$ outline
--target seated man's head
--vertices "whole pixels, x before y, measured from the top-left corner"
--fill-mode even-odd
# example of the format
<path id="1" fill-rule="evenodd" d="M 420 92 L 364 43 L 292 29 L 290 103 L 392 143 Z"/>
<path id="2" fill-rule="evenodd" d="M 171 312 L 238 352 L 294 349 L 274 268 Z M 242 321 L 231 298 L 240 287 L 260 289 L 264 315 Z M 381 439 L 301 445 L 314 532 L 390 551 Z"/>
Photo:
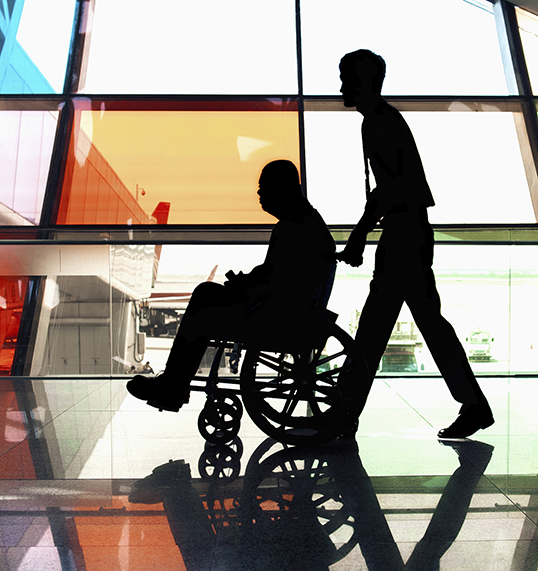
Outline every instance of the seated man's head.
<path id="1" fill-rule="evenodd" d="M 346 107 L 359 107 L 363 104 L 379 98 L 383 82 L 385 77 L 386 67 L 385 61 L 378 55 L 368 50 L 361 49 L 357 51 L 346 54 L 340 61 L 340 76 L 342 83 L 341 91 L 344 101 Z"/>
<path id="2" fill-rule="evenodd" d="M 260 204 L 263 210 L 279 219 L 293 219 L 300 215 L 304 215 L 304 210 L 309 204 L 302 192 L 297 168 L 291 161 L 285 160 L 276 160 L 267 164 L 262 170 L 259 180 L 259 188 L 258 192 Z"/>

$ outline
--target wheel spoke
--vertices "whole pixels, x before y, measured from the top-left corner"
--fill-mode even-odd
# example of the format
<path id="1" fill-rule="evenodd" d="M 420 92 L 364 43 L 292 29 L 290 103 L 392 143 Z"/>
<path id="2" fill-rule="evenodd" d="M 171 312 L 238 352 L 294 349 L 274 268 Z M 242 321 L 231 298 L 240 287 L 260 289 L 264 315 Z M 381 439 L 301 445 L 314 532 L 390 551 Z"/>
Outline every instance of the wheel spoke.
<path id="1" fill-rule="evenodd" d="M 260 353 L 258 357 L 258 363 L 267 367 L 280 374 L 290 373 L 292 369 L 293 363 L 290 363 L 283 360 L 282 356 L 276 357 L 268 353 Z"/>
<path id="2" fill-rule="evenodd" d="M 319 406 L 319 404 L 315 397 L 315 395 L 311 395 L 311 396 L 308 400 L 309 405 L 312 412 L 314 416 L 319 416 L 322 412 Z"/>
<path id="3" fill-rule="evenodd" d="M 346 352 L 344 348 L 340 351 L 332 354 L 323 358 L 318 361 L 317 366 L 320 366 L 325 364 L 342 356 L 346 355 Z"/>
<path id="4" fill-rule="evenodd" d="M 258 351 L 254 349 L 247 350 L 241 372 L 241 388 L 244 404 L 254 422 L 267 434 L 279 441 L 291 444 L 310 444 L 329 441 L 338 435 L 339 425 L 338 419 L 342 413 L 342 400 L 338 389 L 341 373 L 345 372 L 344 361 L 351 353 L 355 354 L 356 343 L 346 332 L 333 323 L 320 321 L 314 338 L 321 341 L 299 353 L 281 353 Z"/>
<path id="5" fill-rule="evenodd" d="M 291 416 L 295 410 L 298 404 L 299 400 L 298 396 L 297 395 L 297 391 L 295 391 L 294 394 L 289 397 L 282 412 L 284 414 L 288 416 Z"/>

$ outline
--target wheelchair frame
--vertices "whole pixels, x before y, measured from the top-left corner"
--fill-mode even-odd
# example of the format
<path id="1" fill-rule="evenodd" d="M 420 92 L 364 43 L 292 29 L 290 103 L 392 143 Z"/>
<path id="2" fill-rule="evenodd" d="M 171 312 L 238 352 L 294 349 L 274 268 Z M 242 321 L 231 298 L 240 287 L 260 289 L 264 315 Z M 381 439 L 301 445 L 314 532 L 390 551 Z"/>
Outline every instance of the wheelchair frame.
<path id="1" fill-rule="evenodd" d="M 320 444 L 333 440 L 346 431 L 353 419 L 354 394 L 361 377 L 368 374 L 364 358 L 352 337 L 336 324 L 337 315 L 324 308 L 316 311 L 309 328 L 304 333 L 304 337 L 292 347 L 270 347 L 266 351 L 255 342 L 212 341 L 209 346 L 217 349 L 208 376 L 195 376 L 190 389 L 205 391 L 207 396 L 205 405 L 198 418 L 198 429 L 206 441 L 216 444 L 231 442 L 238 434 L 244 407 L 253 422 L 267 435 L 282 443 L 299 445 Z M 228 357 L 233 373 L 237 374 L 243 353 L 239 376 L 219 376 L 219 366 L 223 356 Z"/>

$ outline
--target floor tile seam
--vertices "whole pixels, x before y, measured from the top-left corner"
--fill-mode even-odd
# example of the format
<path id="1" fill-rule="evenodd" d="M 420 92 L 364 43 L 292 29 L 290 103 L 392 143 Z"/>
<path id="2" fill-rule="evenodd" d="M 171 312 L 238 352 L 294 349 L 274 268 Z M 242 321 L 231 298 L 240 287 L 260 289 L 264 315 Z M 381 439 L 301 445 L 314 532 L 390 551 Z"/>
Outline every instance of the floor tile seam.
<path id="1" fill-rule="evenodd" d="M 495 488 L 498 492 L 501 495 L 520 512 L 526 518 L 534 525 L 538 527 L 538 517 L 534 519 L 527 513 L 524 508 L 519 505 L 513 500 L 498 486 L 484 473 L 483 476 L 493 488 Z"/>
<path id="2" fill-rule="evenodd" d="M 426 419 L 416 408 L 412 405 L 399 393 L 390 385 L 388 383 L 386 380 L 383 380 L 384 384 L 400 399 L 414 412 L 428 424 L 431 428 L 435 428 L 433 424 Z"/>
<path id="3" fill-rule="evenodd" d="M 0 454 L 0 459 L 6 454 L 12 451 L 20 445 L 29 440 L 30 437 L 37 437 L 37 435 L 52 423 L 58 420 L 63 415 L 74 408 L 78 404 L 95 392 L 103 387 L 103 385 L 101 385 L 68 407 L 43 424 L 28 431 L 28 433 L 24 439 L 18 442 L 14 443 L 14 445 Z M 99 413 L 113 412 L 112 409 L 103 409 L 101 410 L 95 410 L 90 412 L 101 412 Z M 21 411 L 31 415 L 32 411 Z"/>
<path id="4" fill-rule="evenodd" d="M 110 383 L 111 378 L 104 383 L 90 392 L 85 395 L 64 410 L 60 411 L 52 418 L 43 424 L 38 428 L 34 428 L 34 435 L 35 435 L 42 430 L 51 423 L 54 422 L 63 415 L 71 410 L 83 401 L 88 398 L 97 391 L 101 389 L 106 383 Z M 88 410 L 87 412 L 110 412 L 114 412 L 111 408 L 107 409 L 103 408 L 103 409 Z M 30 413 L 33 411 L 27 411 Z"/>

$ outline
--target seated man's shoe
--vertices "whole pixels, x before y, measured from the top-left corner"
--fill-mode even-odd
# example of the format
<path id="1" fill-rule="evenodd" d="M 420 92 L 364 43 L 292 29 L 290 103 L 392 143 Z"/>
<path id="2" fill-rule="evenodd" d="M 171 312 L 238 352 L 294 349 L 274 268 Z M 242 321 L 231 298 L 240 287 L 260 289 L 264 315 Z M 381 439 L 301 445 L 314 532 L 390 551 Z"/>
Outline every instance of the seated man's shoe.
<path id="1" fill-rule="evenodd" d="M 482 404 L 473 404 L 464 408 L 454 422 L 448 427 L 440 430 L 437 436 L 441 439 L 456 439 L 467 438 L 479 430 L 489 427 L 495 422 L 490 408 L 488 403 Z"/>
<path id="2" fill-rule="evenodd" d="M 162 374 L 155 377 L 150 377 L 142 375 L 137 375 L 127 382 L 126 388 L 131 395 L 141 400 L 147 401 L 148 399 L 153 398 L 156 392 L 156 388 L 162 380 Z"/>
<path id="3" fill-rule="evenodd" d="M 146 401 L 148 405 L 158 409 L 167 411 L 178 412 L 182 405 L 188 401 L 189 393 L 189 383 L 182 383 L 176 379 L 172 379 L 164 373 L 162 373 L 154 377 L 149 377 L 142 375 L 137 375 L 127 383 L 127 389 L 130 394 L 141 400 Z"/>
<path id="4" fill-rule="evenodd" d="M 188 384 L 187 386 L 182 388 L 177 386 L 171 389 L 168 387 L 159 394 L 153 399 L 148 399 L 147 404 L 155 408 L 159 409 L 160 412 L 165 411 L 178 412 L 182 405 L 188 403 L 190 398 L 190 392 Z"/>

